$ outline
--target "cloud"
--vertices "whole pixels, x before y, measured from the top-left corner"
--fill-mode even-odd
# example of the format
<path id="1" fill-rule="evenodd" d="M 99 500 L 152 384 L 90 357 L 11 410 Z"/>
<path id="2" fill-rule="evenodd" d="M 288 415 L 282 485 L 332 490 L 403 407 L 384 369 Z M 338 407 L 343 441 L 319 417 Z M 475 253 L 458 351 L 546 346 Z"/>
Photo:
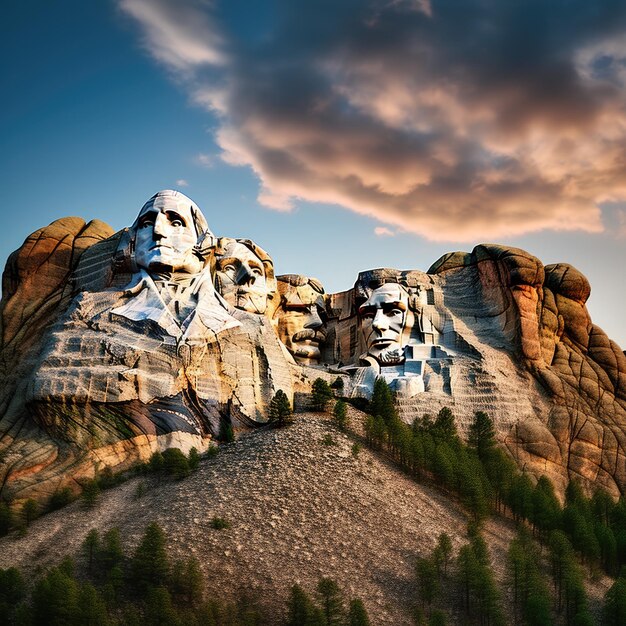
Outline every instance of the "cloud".
<path id="1" fill-rule="evenodd" d="M 188 187 L 189 185 L 188 181 L 184 179 L 180 179 L 176 180 L 176 185 L 180 187 Z"/>
<path id="2" fill-rule="evenodd" d="M 252 5 L 235 0 L 224 4 L 187 0 L 175 3 L 149 0 L 122 0 L 120 6 L 141 24 L 143 40 L 153 56 L 173 71 L 182 70 L 191 99 L 217 116 L 216 138 L 225 163 L 251 167 L 260 180 L 259 202 L 272 209 L 289 211 L 298 200 L 333 203 L 386 224 L 436 240 L 488 240 L 546 229 L 603 231 L 600 203 L 626 200 L 626 19 L 626 5 L 582 1 L 503 3 L 495 0 L 439 1 L 380 0 L 309 3 L 288 0 Z"/>
<path id="3" fill-rule="evenodd" d="M 206 2 L 192 2 L 184 1 L 177 4 L 167 0 L 119 0 L 119 7 L 142 25 L 144 46 L 156 59 L 172 69 L 185 72 L 194 70 L 203 65 L 222 65 L 225 60 L 221 49 L 223 42 L 210 13 L 204 10 L 208 6 Z"/>
<path id="4" fill-rule="evenodd" d="M 396 233 L 390 229 L 386 227 L 376 227 L 374 230 L 375 235 L 381 237 L 391 237 L 395 236 Z"/>
<path id="5" fill-rule="evenodd" d="M 214 158 L 210 155 L 202 153 L 198 153 L 195 158 L 195 162 L 202 167 L 209 169 L 213 167 L 214 163 Z"/>

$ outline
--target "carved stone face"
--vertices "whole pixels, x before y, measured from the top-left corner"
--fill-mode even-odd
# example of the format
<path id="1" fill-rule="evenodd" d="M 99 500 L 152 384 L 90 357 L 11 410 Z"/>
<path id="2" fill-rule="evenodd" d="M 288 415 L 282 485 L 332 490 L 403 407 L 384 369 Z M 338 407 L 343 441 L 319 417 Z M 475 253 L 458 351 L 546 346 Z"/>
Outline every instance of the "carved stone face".
<path id="1" fill-rule="evenodd" d="M 374 290 L 366 301 L 359 309 L 360 330 L 366 347 L 367 354 L 373 357 L 382 365 L 388 365 L 400 363 L 404 360 L 403 349 L 403 336 L 409 314 L 408 305 L 408 293 L 397 283 L 388 283 Z"/>
<path id="2" fill-rule="evenodd" d="M 289 286 L 280 307 L 276 313 L 278 334 L 280 339 L 292 355 L 297 363 L 308 365 L 318 364 L 320 359 L 320 346 L 326 339 L 325 323 L 326 319 L 326 312 L 323 292 L 313 288 L 310 284 L 299 286 Z"/>
<path id="3" fill-rule="evenodd" d="M 264 314 L 267 308 L 268 288 L 267 279 L 263 262 L 252 250 L 242 243 L 233 241 L 224 248 L 223 254 L 218 257 L 216 262 L 215 279 L 216 285 L 221 294 L 228 303 L 237 308 L 253 313 Z"/>
<path id="4" fill-rule="evenodd" d="M 178 198 L 171 196 L 156 196 L 153 202 L 148 202 L 141 211 L 136 223 L 135 248 L 135 259 L 138 266 L 152 272 L 176 272 L 197 273 L 202 267 L 202 263 L 192 250 L 198 241 L 198 237 L 191 210 L 190 204 L 180 199 L 190 200 L 180 193 Z"/>

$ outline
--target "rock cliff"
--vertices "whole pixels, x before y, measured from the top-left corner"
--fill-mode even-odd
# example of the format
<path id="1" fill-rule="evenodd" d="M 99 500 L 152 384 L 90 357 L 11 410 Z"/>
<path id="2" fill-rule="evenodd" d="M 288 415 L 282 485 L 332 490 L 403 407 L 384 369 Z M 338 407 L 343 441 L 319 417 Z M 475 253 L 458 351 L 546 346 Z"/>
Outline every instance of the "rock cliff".
<path id="1" fill-rule="evenodd" d="M 329 295 L 315 278 L 294 275 L 274 276 L 271 255 L 247 239 L 214 238 L 197 206 L 182 194 L 166 190 L 150 198 L 131 227 L 114 234 L 106 224 L 66 217 L 32 234 L 6 263 L 0 307 L 0 365 L 4 382 L 0 394 L 0 472 L 3 498 L 16 501 L 31 497 L 44 500 L 65 484 L 78 491 L 81 480 L 109 467 L 118 472 L 166 447 L 203 448 L 227 428 L 243 431 L 267 422 L 270 398 L 281 388 L 298 407 L 305 407 L 314 379 L 343 380 L 345 396 L 368 397 L 376 378 L 381 375 L 395 391 L 402 417 L 407 421 L 450 405 L 463 433 L 477 410 L 487 411 L 495 421 L 499 438 L 519 465 L 534 475 L 548 474 L 561 494 L 570 477 L 579 476 L 590 489 L 599 484 L 616 495 L 626 490 L 626 356 L 590 319 L 585 304 L 590 292 L 588 280 L 567 264 L 546 265 L 522 250 L 489 244 L 478 245 L 471 253 L 455 252 L 443 256 L 428 271 L 381 269 L 360 272 L 352 289 Z"/>

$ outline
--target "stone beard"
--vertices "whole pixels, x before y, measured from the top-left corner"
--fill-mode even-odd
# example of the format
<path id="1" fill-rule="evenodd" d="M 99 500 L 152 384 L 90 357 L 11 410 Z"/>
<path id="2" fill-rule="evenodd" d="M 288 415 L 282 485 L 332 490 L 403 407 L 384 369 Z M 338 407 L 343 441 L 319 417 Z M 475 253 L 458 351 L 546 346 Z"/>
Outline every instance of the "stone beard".
<path id="1" fill-rule="evenodd" d="M 249 240 L 238 240 L 223 238 L 219 240 L 215 256 L 214 282 L 216 288 L 227 303 L 236 308 L 255 314 L 266 314 L 269 299 L 273 298 L 276 288 L 276 283 L 273 271 L 273 263 L 268 254 Z"/>
<path id="2" fill-rule="evenodd" d="M 281 296 L 280 303 L 274 315 L 274 319 L 279 337 L 296 362 L 303 365 L 315 365 L 319 363 L 321 355 L 320 346 L 326 339 L 325 325 L 327 317 L 325 295 L 322 285 L 316 279 L 295 275 L 278 276 L 278 285 Z"/>
<path id="3" fill-rule="evenodd" d="M 368 298 L 359 308 L 359 325 L 366 351 L 366 356 L 372 356 L 381 366 L 401 364 L 404 360 L 404 338 L 412 325 L 412 317 L 409 307 L 409 295 L 403 287 L 396 283 L 386 283 L 371 292 Z"/>

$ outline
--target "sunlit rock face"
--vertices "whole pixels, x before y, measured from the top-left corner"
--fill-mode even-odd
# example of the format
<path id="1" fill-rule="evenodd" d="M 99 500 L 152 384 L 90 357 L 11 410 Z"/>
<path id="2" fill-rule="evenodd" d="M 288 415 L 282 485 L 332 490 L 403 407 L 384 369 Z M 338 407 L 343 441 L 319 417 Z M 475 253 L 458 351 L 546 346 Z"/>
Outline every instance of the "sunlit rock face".
<path id="1" fill-rule="evenodd" d="M 18 501 L 31 496 L 43 500 L 59 488 L 108 467 L 118 472 L 166 447 L 203 449 L 229 423 L 238 431 L 266 423 L 269 400 L 281 388 L 299 406 L 305 406 L 313 381 L 319 376 L 330 382 L 341 376 L 347 397 L 370 397 L 376 377 L 383 377 L 395 392 L 400 415 L 407 420 L 451 406 L 461 433 L 466 432 L 476 410 L 492 415 L 501 441 L 519 464 L 536 476 L 548 474 L 561 494 L 569 478 L 580 477 L 588 488 L 599 484 L 616 494 L 626 489 L 626 356 L 590 319 L 585 304 L 591 290 L 586 279 L 568 264 L 546 266 L 522 250 L 489 244 L 444 256 L 427 271 L 384 268 L 361 272 L 348 290 L 328 295 L 317 279 L 293 274 L 275 277 L 272 256 L 249 239 L 214 236 L 201 209 L 182 193 L 165 189 L 148 200 L 131 226 L 115 234 L 103 223 L 66 218 L 34 233 L 10 258 L 4 273 L 0 319 L 2 338 L 0 365 L 5 382 L 0 391 L 0 450 L 3 497 Z"/>
<path id="2" fill-rule="evenodd" d="M 585 304 L 590 292 L 589 282 L 579 271 L 567 264 L 543 266 L 540 261 L 522 250 L 493 245 L 482 245 L 475 248 L 472 253 L 453 253 L 441 258 L 428 272 L 447 283 L 450 294 L 463 292 L 461 285 L 473 285 L 472 294 L 479 306 L 461 298 L 448 299 L 446 303 L 453 316 L 464 320 L 472 327 L 470 313 L 483 309 L 486 317 L 492 316 L 492 327 L 498 332 L 497 346 L 501 353 L 508 354 L 534 387 L 529 391 L 518 390 L 521 399 L 537 390 L 541 400 L 535 411 L 513 423 L 502 439 L 515 459 L 535 475 L 548 474 L 562 491 L 568 478 L 578 477 L 590 488 L 601 485 L 616 495 L 626 489 L 626 361 L 623 351 L 592 323 Z M 495 343 L 482 333 L 478 337 L 483 345 Z"/>
<path id="3" fill-rule="evenodd" d="M 122 469 L 160 447 L 204 448 L 226 423 L 238 429 L 266 423 L 268 402 L 279 387 L 292 396 L 290 366 L 269 319 L 233 308 L 215 291 L 210 262 L 216 242 L 201 211 L 191 200 L 178 192 L 164 191 L 150 198 L 131 227 L 88 248 L 74 268 L 66 267 L 59 289 L 70 293 L 43 325 L 47 327 L 22 365 L 28 381 L 10 401 L 2 421 L 3 425 L 28 424 L 50 448 L 49 471 L 41 465 L 41 451 L 22 453 L 22 446 L 10 446 L 18 466 L 24 465 L 14 489 L 24 488 L 23 475 L 54 479 L 62 456 L 79 473 L 93 471 L 93 453 L 97 451 L 101 465 Z M 23 315 L 25 304 L 14 314 L 10 307 L 29 300 L 18 292 L 3 306 L 8 327 Z M 68 235 L 56 236 L 57 227 L 48 229 L 58 240 Z M 128 442 L 120 452 L 119 442 Z M 39 243 L 44 252 L 50 246 Z"/>
<path id="4" fill-rule="evenodd" d="M 276 290 L 273 262 L 269 254 L 249 239 L 241 239 L 221 238 L 218 242 L 214 256 L 214 277 L 216 289 L 231 306 L 251 313 L 265 314 L 269 303 L 274 297 Z"/>
<path id="5" fill-rule="evenodd" d="M 323 287 L 317 279 L 298 275 L 283 275 L 277 277 L 278 291 L 273 318 L 279 338 L 297 363 L 303 365 L 316 365 L 320 363 L 322 347 L 326 340 L 326 323 L 327 319 L 326 304 L 326 295 Z"/>

